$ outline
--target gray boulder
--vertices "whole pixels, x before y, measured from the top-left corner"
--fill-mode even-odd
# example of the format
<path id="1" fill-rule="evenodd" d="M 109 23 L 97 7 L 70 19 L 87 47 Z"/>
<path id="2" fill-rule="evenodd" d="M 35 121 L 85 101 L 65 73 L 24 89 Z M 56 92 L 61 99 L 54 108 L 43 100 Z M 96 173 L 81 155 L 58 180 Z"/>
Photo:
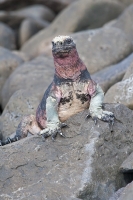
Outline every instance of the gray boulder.
<path id="1" fill-rule="evenodd" d="M 87 111 L 82 112 L 70 118 L 67 122 L 70 128 L 65 128 L 63 131 L 66 136 L 65 139 L 59 136 L 54 143 L 49 137 L 44 143 L 41 138 L 42 137 L 36 136 L 27 138 L 0 148 L 0 156 L 1 160 L 0 165 L 0 181 L 1 179 L 0 196 L 1 200 L 5 200 L 6 198 L 15 200 L 20 199 L 36 200 L 47 199 L 54 200 L 59 198 L 65 200 L 77 198 L 82 199 L 97 200 L 95 199 L 104 200 L 109 199 L 117 189 L 123 187 L 125 184 L 122 174 L 118 174 L 119 167 L 122 162 L 133 150 L 133 129 L 132 124 L 133 112 L 129 109 L 122 105 L 116 104 L 112 105 L 106 105 L 106 109 L 114 112 L 116 119 L 113 130 L 115 131 L 111 132 L 107 123 L 99 121 L 97 126 L 90 118 L 87 122 L 85 118 Z"/>
<path id="2" fill-rule="evenodd" d="M 54 72 L 53 61 L 49 58 L 42 56 L 43 57 L 39 57 L 34 60 L 25 63 L 17 68 L 10 76 L 4 85 L 1 95 L 2 97 L 2 107 L 4 108 L 7 103 L 9 99 L 13 94 L 15 92 L 20 89 L 26 89 L 34 91 L 35 95 L 37 95 L 37 93 L 42 93 L 46 90 L 48 86 L 51 82 L 52 81 Z"/>
<path id="3" fill-rule="evenodd" d="M 44 88 L 43 87 L 41 88 L 38 87 L 38 91 L 36 92 L 32 90 L 32 91 L 29 89 L 26 90 L 22 89 L 18 90 L 12 95 L 3 112 L 2 113 L 0 120 L 0 128 L 1 138 L 5 139 L 6 138 L 12 134 L 15 133 L 17 127 L 23 116 L 30 115 L 28 114 L 33 114 L 35 115 L 37 107 L 38 107 L 39 103 L 41 100 L 44 92 Z"/>
<path id="4" fill-rule="evenodd" d="M 133 82 L 133 61 L 132 61 L 129 67 L 129 69 L 127 69 L 127 71 L 122 81 L 117 83 L 110 88 L 107 92 L 105 96 L 105 102 L 112 103 L 121 103 L 125 105 L 131 109 L 133 109 L 133 86 L 132 88 Z"/>
<path id="5" fill-rule="evenodd" d="M 12 50 L 16 49 L 16 37 L 14 31 L 7 25 L 1 22 L 0 23 L 0 46 L 4 47 L 8 49 Z"/>
<path id="6" fill-rule="evenodd" d="M 20 26 L 19 33 L 19 42 L 20 46 L 21 46 L 29 39 L 39 31 L 42 29 L 46 28 L 49 24 L 48 22 L 40 19 L 27 19 L 23 20 Z"/>
<path id="7" fill-rule="evenodd" d="M 11 73 L 15 70 L 17 66 L 21 65 L 23 62 L 23 60 L 21 58 L 14 54 L 10 51 L 2 47 L 0 47 L 0 101 L 1 99 L 1 91 L 4 84 L 7 79 Z"/>
<path id="8" fill-rule="evenodd" d="M 129 39 L 132 43 L 133 45 L 133 33 L 132 35 L 133 31 L 132 21 L 133 19 L 133 4 L 131 4 L 130 6 L 126 8 L 123 12 L 117 19 L 110 22 L 106 24 L 106 26 L 111 27 L 115 27 L 121 29 Z M 133 1 L 131 2 L 133 3 Z"/>
<path id="9" fill-rule="evenodd" d="M 94 30 L 80 31 L 82 32 L 75 33 L 71 35 L 75 42 L 77 47 L 78 52 L 80 56 L 80 57 L 86 65 L 91 75 L 92 74 L 96 72 L 99 71 L 108 66 L 116 63 L 122 60 L 129 55 L 132 51 L 132 46 L 128 39 L 127 39 L 125 35 L 120 29 L 110 27 L 112 28 L 102 28 Z M 44 53 L 45 55 L 52 56 L 51 49 L 51 38 L 50 42 L 49 40 L 44 43 L 41 44 L 38 51 L 38 55 Z"/>
<path id="10" fill-rule="evenodd" d="M 72 36 L 77 46 L 78 51 L 81 58 L 86 65 L 90 73 L 91 74 L 92 74 L 108 66 L 116 63 L 122 60 L 132 52 L 132 48 L 131 44 L 123 33 L 119 29 L 115 28 L 103 28 L 99 29 L 90 31 L 86 31 L 73 34 Z"/>
<path id="11" fill-rule="evenodd" d="M 128 68 L 129 69 L 127 69 L 125 74 L 122 80 L 128 79 L 129 78 L 132 73 L 133 75 L 133 59 Z"/>
<path id="12" fill-rule="evenodd" d="M 118 0 L 127 6 L 133 3 L 133 0 Z"/>
<path id="13" fill-rule="evenodd" d="M 122 164 L 120 167 L 120 171 L 124 173 L 128 173 L 133 172 L 133 151 L 126 159 Z"/>
<path id="14" fill-rule="evenodd" d="M 19 0 L 19 4 L 18 5 L 18 0 L 1 0 L 0 3 L 0 8 L 3 10 L 17 10 L 18 8 L 25 7 L 30 4 L 41 4 L 46 6 L 50 8 L 55 12 L 58 12 L 65 8 L 67 6 L 75 1 L 78 1 L 76 0 L 50 0 L 51 1 L 45 0 L 29 0 L 23 1 L 25 0 Z"/>
<path id="15" fill-rule="evenodd" d="M 0 11 L 0 21 L 4 22 L 4 23 L 9 25 L 11 27 L 15 29 L 15 30 L 19 28 L 21 22 L 26 18 L 40 19 L 48 21 L 52 21 L 55 17 L 55 15 L 53 11 L 45 6 L 41 5 L 40 5 L 36 4 L 38 5 L 33 5 L 28 7 L 13 11 L 7 12 L 9 11 Z"/>
<path id="16" fill-rule="evenodd" d="M 52 21 L 55 17 L 55 16 L 54 12 L 47 7 L 40 4 L 41 5 L 37 4 L 36 5 L 28 6 L 30 7 L 23 8 L 19 10 L 10 12 L 10 14 L 17 17 L 28 18 L 43 19 L 48 21 Z"/>
<path id="17" fill-rule="evenodd" d="M 117 194 L 119 191 L 119 195 L 118 197 L 115 193 L 114 197 L 113 197 L 108 200 L 132 200 L 133 198 L 133 182 L 129 183 L 126 187 L 119 190 L 118 190 Z"/>
<path id="18" fill-rule="evenodd" d="M 124 5 L 119 2 L 113 2 L 110 0 L 94 0 L 96 1 L 90 0 L 84 0 L 80 1 L 80 0 L 71 4 L 59 14 L 50 26 L 37 34 L 32 38 L 25 44 L 22 47 L 22 51 L 26 52 L 28 54 L 32 57 L 33 57 L 37 56 L 40 51 L 44 48 L 44 45 L 46 41 L 46 39 L 55 37 L 55 36 L 63 34 L 67 34 L 83 30 L 89 27 L 92 28 L 96 28 L 100 27 L 108 21 L 115 18 L 120 15 L 124 8 L 123 6 Z M 71 19 L 69 22 L 67 20 Z"/>
<path id="19" fill-rule="evenodd" d="M 109 66 L 104 69 L 100 70 L 100 71 L 95 73 L 91 76 L 93 80 L 94 80 L 98 83 L 99 83 L 102 88 L 104 91 L 105 92 L 113 85 L 118 82 L 127 78 L 132 74 L 133 74 L 133 53 L 126 58 L 120 62 L 114 65 Z"/>
<path id="20" fill-rule="evenodd" d="M 14 50 L 16 51 L 12 51 L 12 53 L 16 55 L 20 58 L 25 62 L 30 60 L 30 58 L 24 53 L 20 51 Z"/>

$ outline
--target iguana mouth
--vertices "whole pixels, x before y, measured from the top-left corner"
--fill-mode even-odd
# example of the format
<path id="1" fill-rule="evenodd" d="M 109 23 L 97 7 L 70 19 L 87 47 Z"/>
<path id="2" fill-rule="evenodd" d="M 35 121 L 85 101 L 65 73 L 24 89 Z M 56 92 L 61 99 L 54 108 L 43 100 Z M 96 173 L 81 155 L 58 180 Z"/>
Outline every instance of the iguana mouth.
<path id="1" fill-rule="evenodd" d="M 72 49 L 71 47 L 59 48 L 61 47 L 56 47 L 52 49 L 52 52 L 55 54 L 65 53 L 69 53 Z"/>

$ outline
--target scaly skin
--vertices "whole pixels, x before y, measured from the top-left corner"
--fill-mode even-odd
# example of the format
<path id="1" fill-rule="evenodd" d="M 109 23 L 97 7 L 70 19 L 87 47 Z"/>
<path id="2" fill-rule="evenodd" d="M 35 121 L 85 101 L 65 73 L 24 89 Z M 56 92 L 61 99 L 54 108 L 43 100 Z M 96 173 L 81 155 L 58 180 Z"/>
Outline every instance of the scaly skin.
<path id="1" fill-rule="evenodd" d="M 58 36 L 53 39 L 52 44 L 53 45 L 52 50 L 54 61 L 55 68 L 55 72 L 53 81 L 48 88 L 45 93 L 38 107 L 36 114 L 36 118 L 32 115 L 23 118 L 18 127 L 16 133 L 15 137 L 12 139 L 8 138 L 6 141 L 1 143 L 3 145 L 17 140 L 26 137 L 28 133 L 35 134 L 40 133 L 45 138 L 51 135 L 53 140 L 58 133 L 63 136 L 61 132 L 61 128 L 66 125 L 62 123 L 73 115 L 85 109 L 89 109 L 88 114 L 95 122 L 99 119 L 109 123 L 113 125 L 114 119 L 113 113 L 107 111 L 103 111 L 102 106 L 103 102 L 104 94 L 100 86 L 92 80 L 88 71 L 86 67 L 80 58 L 76 49 L 76 46 L 71 37 L 67 36 Z"/>

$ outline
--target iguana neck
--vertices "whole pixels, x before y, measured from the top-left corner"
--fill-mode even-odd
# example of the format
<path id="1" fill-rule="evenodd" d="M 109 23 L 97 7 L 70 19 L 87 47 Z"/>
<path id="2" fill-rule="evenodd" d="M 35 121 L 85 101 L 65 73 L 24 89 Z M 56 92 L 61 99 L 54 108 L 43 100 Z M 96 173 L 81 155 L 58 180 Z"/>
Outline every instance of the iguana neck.
<path id="1" fill-rule="evenodd" d="M 61 78 L 68 79 L 77 80 L 80 75 L 82 70 L 86 69 L 86 67 L 83 63 L 79 57 L 79 56 L 76 49 L 72 49 L 66 57 L 58 57 L 54 55 L 53 54 L 54 58 L 55 70 L 55 74 Z"/>

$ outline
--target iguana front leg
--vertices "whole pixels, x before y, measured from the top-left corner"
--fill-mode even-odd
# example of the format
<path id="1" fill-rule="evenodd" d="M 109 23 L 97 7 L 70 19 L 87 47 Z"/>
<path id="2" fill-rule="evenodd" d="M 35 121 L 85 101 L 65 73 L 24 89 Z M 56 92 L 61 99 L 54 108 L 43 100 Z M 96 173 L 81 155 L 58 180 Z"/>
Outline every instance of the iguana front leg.
<path id="1" fill-rule="evenodd" d="M 93 119 L 96 125 L 97 121 L 97 119 L 99 119 L 103 121 L 107 122 L 112 126 L 114 123 L 114 115 L 113 113 L 108 111 L 105 111 L 102 109 L 103 105 L 102 107 L 103 103 L 104 95 L 103 91 L 99 85 L 97 85 L 99 84 L 95 85 L 95 92 L 91 95 L 91 99 L 90 103 L 89 112 L 90 115 Z"/>
<path id="2" fill-rule="evenodd" d="M 62 136 L 64 136 L 61 131 L 62 126 L 63 126 L 65 125 L 61 123 L 58 116 L 58 109 L 59 99 L 54 96 L 49 96 L 46 101 L 46 113 L 47 121 L 46 125 L 47 127 L 41 131 L 40 130 L 40 134 L 44 137 L 42 138 L 46 138 L 50 136 L 50 134 L 53 140 L 54 140 L 58 133 Z"/>

